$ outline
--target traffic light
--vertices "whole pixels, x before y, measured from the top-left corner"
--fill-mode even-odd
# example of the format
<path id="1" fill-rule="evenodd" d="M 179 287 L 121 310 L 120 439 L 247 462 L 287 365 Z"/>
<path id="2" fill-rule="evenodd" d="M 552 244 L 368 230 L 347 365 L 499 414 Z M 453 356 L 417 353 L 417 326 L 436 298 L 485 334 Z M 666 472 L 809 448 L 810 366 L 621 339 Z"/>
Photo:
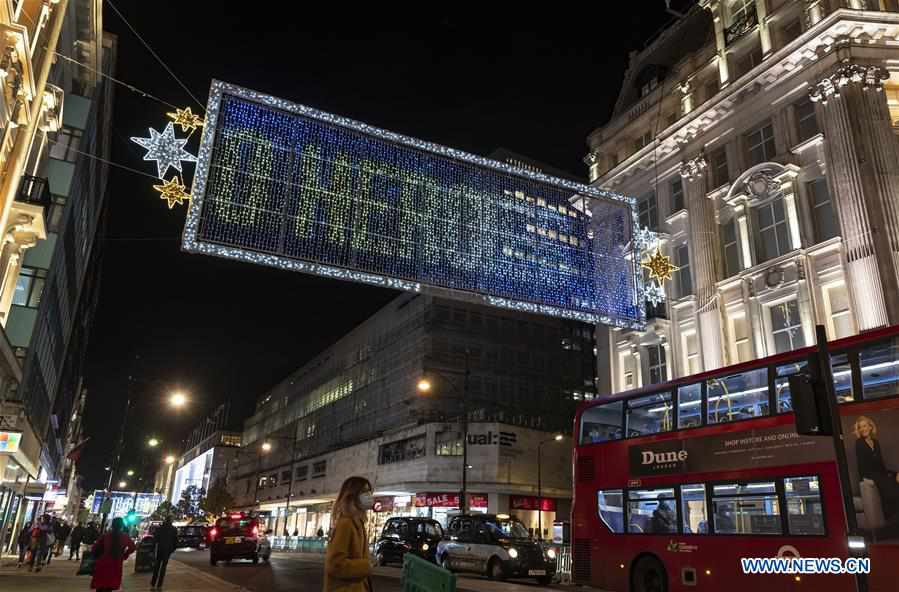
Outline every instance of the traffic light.
<path id="1" fill-rule="evenodd" d="M 124 521 L 126 526 L 130 527 L 135 525 L 140 519 L 136 512 L 134 510 L 130 510 L 124 517 Z"/>

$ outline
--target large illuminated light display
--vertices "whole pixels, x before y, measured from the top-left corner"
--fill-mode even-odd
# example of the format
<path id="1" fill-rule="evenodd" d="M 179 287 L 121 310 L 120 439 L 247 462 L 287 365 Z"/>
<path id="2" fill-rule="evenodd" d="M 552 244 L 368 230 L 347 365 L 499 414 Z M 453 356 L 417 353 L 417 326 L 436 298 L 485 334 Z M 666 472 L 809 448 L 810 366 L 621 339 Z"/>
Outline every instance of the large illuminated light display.
<path id="1" fill-rule="evenodd" d="M 623 327 L 643 328 L 645 317 L 640 254 L 634 237 L 636 213 L 633 199 L 418 140 L 218 81 L 212 83 L 183 241 L 184 251 L 209 254 L 323 276 L 418 292 L 426 290 L 464 299 L 475 299 L 496 306 Z"/>

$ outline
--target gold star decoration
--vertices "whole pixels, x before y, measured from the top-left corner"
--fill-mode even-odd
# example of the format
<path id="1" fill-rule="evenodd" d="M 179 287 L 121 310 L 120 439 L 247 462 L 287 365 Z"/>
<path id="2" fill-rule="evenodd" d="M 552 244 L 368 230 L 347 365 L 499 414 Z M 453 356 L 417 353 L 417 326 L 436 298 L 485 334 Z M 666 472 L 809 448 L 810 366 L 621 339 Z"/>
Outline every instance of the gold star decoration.
<path id="1" fill-rule="evenodd" d="M 167 201 L 169 210 L 173 208 L 175 204 L 181 205 L 185 200 L 190 200 L 190 194 L 184 190 L 186 189 L 177 175 L 160 185 L 153 185 L 154 189 L 161 193 L 160 198 Z"/>
<path id="2" fill-rule="evenodd" d="M 648 259 L 643 261 L 641 265 L 649 270 L 650 279 L 655 279 L 661 282 L 672 279 L 672 273 L 678 269 L 671 262 L 671 258 L 661 253 L 660 249 L 657 247 L 656 252 Z"/>
<path id="3" fill-rule="evenodd" d="M 192 131 L 204 125 L 205 121 L 197 114 L 193 114 L 191 108 L 189 107 L 182 109 L 178 109 L 174 112 L 169 112 L 166 114 L 176 125 L 180 125 L 183 133 L 184 132 Z"/>

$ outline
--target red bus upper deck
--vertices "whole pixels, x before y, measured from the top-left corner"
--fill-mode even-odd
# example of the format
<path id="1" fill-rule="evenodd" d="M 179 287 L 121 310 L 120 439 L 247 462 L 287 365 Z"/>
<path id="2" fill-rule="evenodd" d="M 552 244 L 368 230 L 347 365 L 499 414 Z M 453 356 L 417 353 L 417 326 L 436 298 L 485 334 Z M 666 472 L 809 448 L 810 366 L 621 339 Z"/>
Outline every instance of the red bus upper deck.
<path id="1" fill-rule="evenodd" d="M 802 371 L 815 348 L 807 348 L 687 377 L 582 404 L 575 417 L 574 500 L 572 515 L 574 580 L 615 592 L 651 590 L 726 590 L 730 592 L 814 589 L 818 592 L 855 590 L 857 578 L 850 574 L 743 574 L 740 558 L 788 556 L 849 558 L 863 552 L 870 556 L 869 591 L 894 591 L 899 570 L 899 365 L 899 326 L 829 343 L 829 347 L 850 478 L 847 494 L 852 496 L 857 522 L 866 540 L 863 550 L 850 550 L 844 506 L 831 438 L 796 435 L 789 388 L 789 376 Z"/>

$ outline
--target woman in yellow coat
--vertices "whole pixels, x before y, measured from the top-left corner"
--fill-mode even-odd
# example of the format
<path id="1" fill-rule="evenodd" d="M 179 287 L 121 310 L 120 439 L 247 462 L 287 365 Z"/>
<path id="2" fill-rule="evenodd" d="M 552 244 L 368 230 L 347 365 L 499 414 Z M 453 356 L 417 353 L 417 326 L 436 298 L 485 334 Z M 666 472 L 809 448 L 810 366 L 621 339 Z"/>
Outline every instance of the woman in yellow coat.
<path id="1" fill-rule="evenodd" d="M 372 487 L 369 481 L 362 477 L 355 476 L 347 478 L 342 485 L 332 513 L 333 526 L 325 556 L 324 592 L 372 592 L 370 580 L 372 566 L 369 557 L 368 544 L 365 528 L 365 513 L 373 507 Z"/>

